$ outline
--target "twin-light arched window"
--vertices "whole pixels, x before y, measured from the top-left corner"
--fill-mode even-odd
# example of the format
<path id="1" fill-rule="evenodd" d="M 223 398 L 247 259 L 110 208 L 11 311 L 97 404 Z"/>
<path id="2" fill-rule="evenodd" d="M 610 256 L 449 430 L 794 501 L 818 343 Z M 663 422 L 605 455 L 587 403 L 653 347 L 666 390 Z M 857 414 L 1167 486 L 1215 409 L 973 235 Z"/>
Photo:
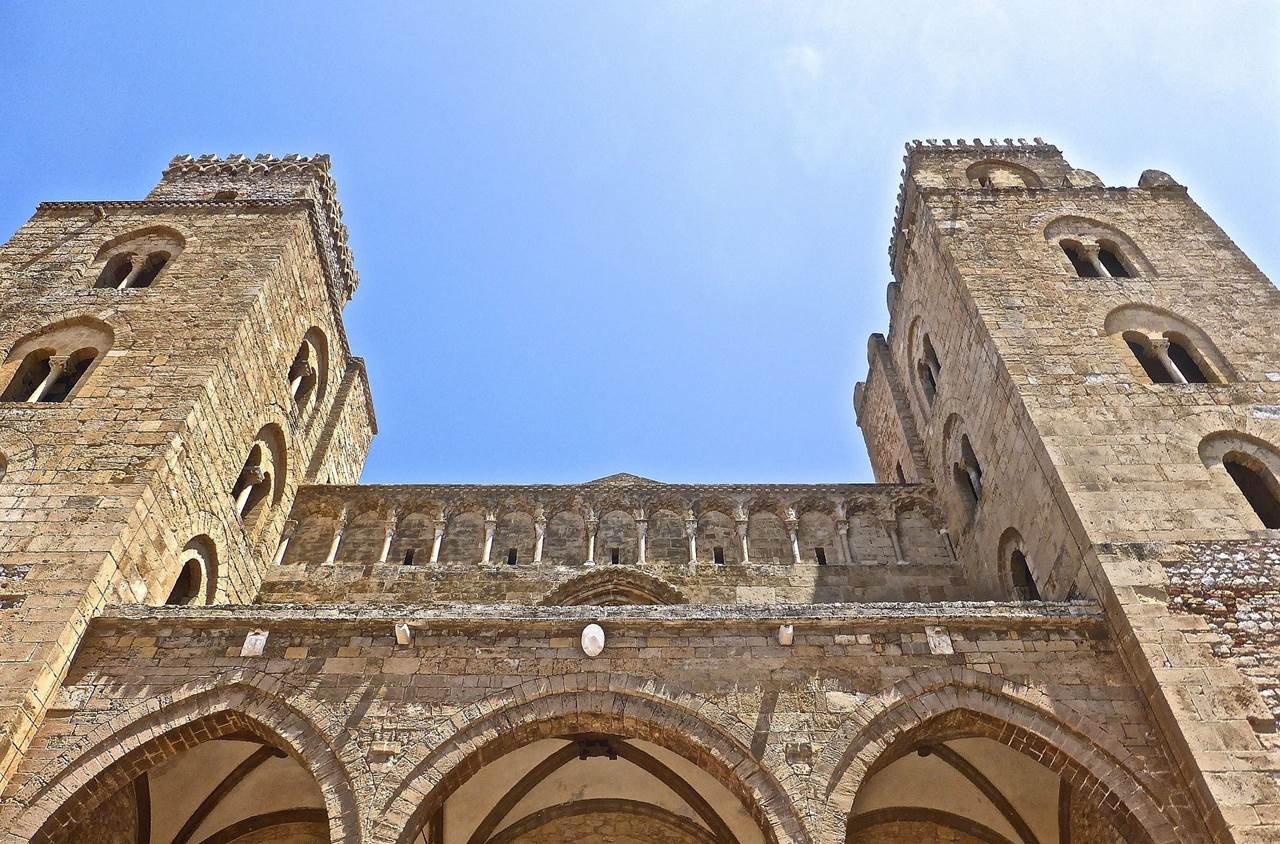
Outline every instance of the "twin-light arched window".
<path id="1" fill-rule="evenodd" d="M 93 265 L 98 268 L 94 287 L 120 290 L 146 288 L 151 287 L 182 250 L 185 243 L 184 238 L 172 229 L 157 226 L 126 234 L 111 240 L 100 249 Z"/>
<path id="2" fill-rule="evenodd" d="M 28 335 L 16 343 L 0 367 L 0 382 L 5 385 L 0 395 L 0 402 L 48 403 L 65 401 L 75 394 L 90 371 L 105 355 L 112 345 L 113 333 L 105 323 L 88 316 L 60 322 Z"/>

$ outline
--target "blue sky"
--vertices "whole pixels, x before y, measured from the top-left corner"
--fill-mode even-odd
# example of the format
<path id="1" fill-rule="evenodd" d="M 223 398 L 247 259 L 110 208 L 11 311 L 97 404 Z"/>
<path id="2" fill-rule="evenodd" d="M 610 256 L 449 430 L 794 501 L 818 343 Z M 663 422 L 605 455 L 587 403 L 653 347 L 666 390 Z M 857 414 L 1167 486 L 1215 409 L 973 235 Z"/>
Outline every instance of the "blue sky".
<path id="1" fill-rule="evenodd" d="M 381 428 L 363 478 L 369 482 L 575 482 L 622 470 L 680 482 L 870 480 L 849 396 L 864 373 L 867 334 L 885 329 L 886 248 L 904 141 L 913 137 L 1045 137 L 1111 185 L 1132 185 L 1148 166 L 1170 171 L 1271 277 L 1279 273 L 1280 3 L 1071 3 L 843 3 L 562 2 L 343 4 L 309 3 L 6 3 L 0 10 L 0 237 L 7 237 L 43 199 L 141 198 L 173 153 L 330 152 L 363 284 L 345 315 L 354 348 L 367 359 Z"/>

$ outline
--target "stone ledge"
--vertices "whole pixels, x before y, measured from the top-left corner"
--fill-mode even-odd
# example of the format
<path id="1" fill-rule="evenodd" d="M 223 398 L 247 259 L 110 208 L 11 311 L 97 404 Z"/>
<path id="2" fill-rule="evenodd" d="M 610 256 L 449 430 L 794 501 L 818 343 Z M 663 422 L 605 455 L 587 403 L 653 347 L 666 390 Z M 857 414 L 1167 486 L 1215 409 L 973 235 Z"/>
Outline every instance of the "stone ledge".
<path id="1" fill-rule="evenodd" d="M 1106 619 L 1102 608 L 1093 601 L 1063 602 L 976 602 L 735 605 L 693 604 L 656 606 L 589 606 L 543 607 L 503 604 L 476 605 L 458 604 L 416 605 L 309 604 L 229 605 L 206 607 L 110 605 L 98 617 L 105 621 L 185 621 L 196 623 L 234 622 L 239 625 L 292 621 L 408 623 L 415 626 L 447 625 L 492 626 L 495 622 L 640 621 L 679 623 L 752 623 L 799 620 L 820 623 L 919 624 L 1006 627 L 1011 625 L 1041 622 L 1070 626 L 1100 624 Z"/>

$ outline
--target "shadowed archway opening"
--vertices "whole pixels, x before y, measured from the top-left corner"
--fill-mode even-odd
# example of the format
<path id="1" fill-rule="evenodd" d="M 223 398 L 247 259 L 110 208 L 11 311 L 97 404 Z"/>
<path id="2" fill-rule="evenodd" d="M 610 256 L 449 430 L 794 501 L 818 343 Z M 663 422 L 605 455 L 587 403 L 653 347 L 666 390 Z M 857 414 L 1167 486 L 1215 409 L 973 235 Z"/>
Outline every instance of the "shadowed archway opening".
<path id="1" fill-rule="evenodd" d="M 966 710 L 954 710 L 928 720 L 891 741 L 867 771 L 854 799 L 846 830 L 846 844 L 904 840 L 968 844 L 1138 844 L 1152 839 L 1114 794 L 1065 753 L 1038 736 L 988 715 Z"/>
<path id="2" fill-rule="evenodd" d="M 525 844 L 550 841 L 605 842 L 624 840 L 766 844 L 807 841 L 782 789 L 737 742 L 689 714 L 651 700 L 612 693 L 582 692 L 550 696 L 500 711 L 447 740 L 418 765 L 386 809 L 388 817 L 410 808 L 411 822 L 401 830 L 385 828 L 373 840 L 413 844 Z"/>
<path id="3" fill-rule="evenodd" d="M 293 844 L 322 844 L 331 840 L 329 816 L 321 789 L 302 759 L 287 749 L 284 741 L 254 720 L 231 710 L 189 721 L 133 749 L 89 779 L 48 818 L 31 840 L 45 844 L 70 844 L 91 841 L 107 844 L 251 844 L 286 840 Z"/>

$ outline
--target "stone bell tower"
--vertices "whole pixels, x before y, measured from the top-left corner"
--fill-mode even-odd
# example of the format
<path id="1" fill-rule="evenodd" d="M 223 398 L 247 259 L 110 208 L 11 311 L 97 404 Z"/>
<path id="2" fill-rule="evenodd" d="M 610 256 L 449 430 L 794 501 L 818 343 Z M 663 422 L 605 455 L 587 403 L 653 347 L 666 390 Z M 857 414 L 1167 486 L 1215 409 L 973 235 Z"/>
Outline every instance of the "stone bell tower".
<path id="1" fill-rule="evenodd" d="M 935 483 L 957 554 L 989 597 L 1098 598 L 1133 679 L 1144 694 L 1200 812 L 1226 840 L 1273 840 L 1280 822 L 1275 717 L 1280 711 L 1280 642 L 1273 631 L 1280 536 L 1280 298 L 1274 286 L 1171 176 L 1155 170 L 1144 171 L 1136 187 L 1105 187 L 1094 174 L 1070 167 L 1056 147 L 1037 141 L 911 143 L 891 243 L 890 331 L 870 341 L 870 374 L 855 394 L 857 410 L 878 480 Z"/>
<path id="2" fill-rule="evenodd" d="M 45 202 L 0 250 L 0 331 L 5 355 L 0 373 L 0 632 L 0 783 L 12 773 L 40 724 L 72 706 L 59 689 L 87 624 L 106 602 L 217 603 L 250 601 L 283 533 L 295 490 L 303 483 L 356 481 L 375 427 L 363 364 L 350 353 L 340 313 L 357 285 L 327 157 L 180 157 L 144 201 Z"/>

